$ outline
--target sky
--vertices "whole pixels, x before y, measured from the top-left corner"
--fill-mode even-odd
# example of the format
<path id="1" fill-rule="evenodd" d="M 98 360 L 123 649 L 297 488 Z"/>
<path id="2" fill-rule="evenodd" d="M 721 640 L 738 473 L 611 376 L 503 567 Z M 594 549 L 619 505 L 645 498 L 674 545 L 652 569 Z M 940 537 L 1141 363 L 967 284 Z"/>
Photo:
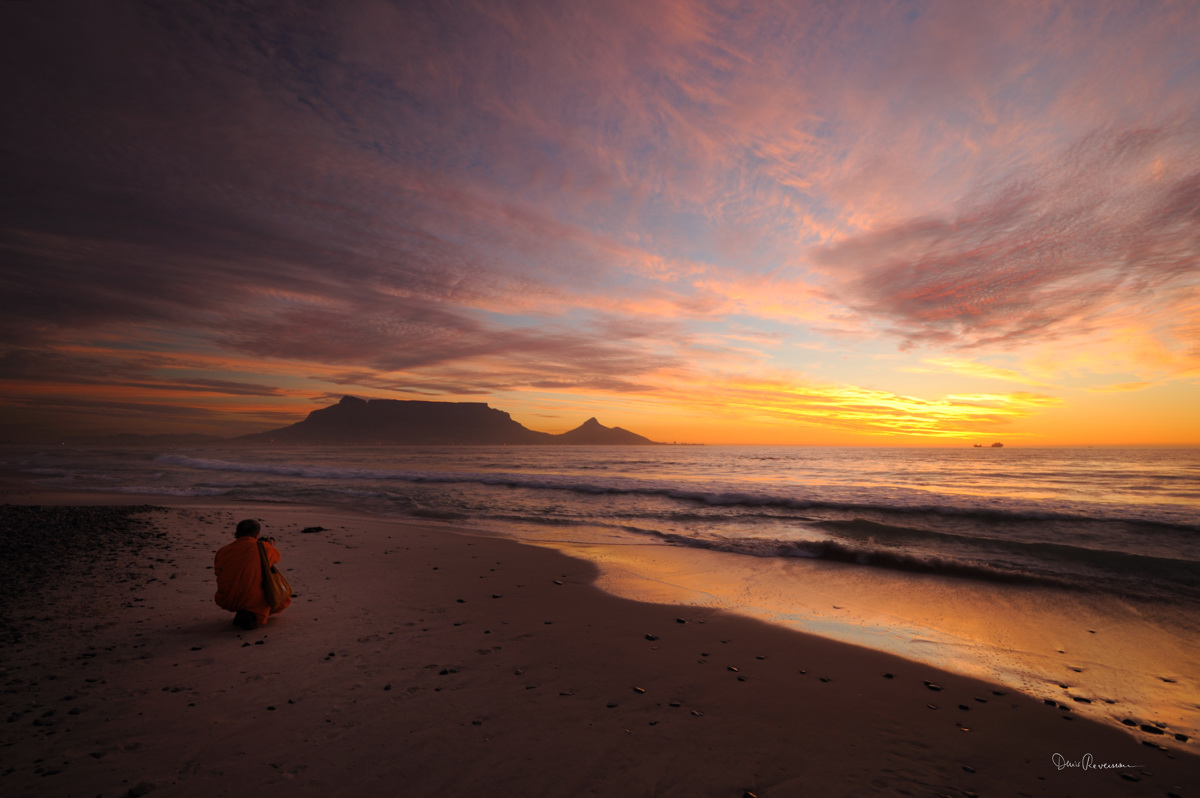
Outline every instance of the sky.
<path id="1" fill-rule="evenodd" d="M 593 416 L 660 441 L 885 446 L 1200 445 L 1200 34 L 1200 6 L 1194 2 L 718 2 L 631 0 L 548 2 L 202 2 L 0 3 L 0 441 L 125 432 L 235 435 L 283 426 L 343 397 L 486 402 L 533 429 L 562 432 Z"/>

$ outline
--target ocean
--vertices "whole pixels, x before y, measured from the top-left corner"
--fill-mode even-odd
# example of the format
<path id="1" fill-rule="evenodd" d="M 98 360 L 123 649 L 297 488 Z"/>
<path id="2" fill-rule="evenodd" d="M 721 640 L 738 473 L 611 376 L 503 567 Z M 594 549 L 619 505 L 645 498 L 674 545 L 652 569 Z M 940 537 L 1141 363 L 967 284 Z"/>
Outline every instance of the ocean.
<path id="1" fill-rule="evenodd" d="M 1110 723 L 1161 723 L 1172 734 L 1200 736 L 1200 451 L 1188 449 L 854 448 L 745 446 L 523 447 L 117 448 L 0 448 L 0 467 L 32 474 L 48 488 L 207 498 L 213 501 L 332 505 L 388 517 L 412 517 L 502 534 L 592 560 L 601 567 L 600 587 L 631 598 L 716 606 L 1008 685 Z"/>

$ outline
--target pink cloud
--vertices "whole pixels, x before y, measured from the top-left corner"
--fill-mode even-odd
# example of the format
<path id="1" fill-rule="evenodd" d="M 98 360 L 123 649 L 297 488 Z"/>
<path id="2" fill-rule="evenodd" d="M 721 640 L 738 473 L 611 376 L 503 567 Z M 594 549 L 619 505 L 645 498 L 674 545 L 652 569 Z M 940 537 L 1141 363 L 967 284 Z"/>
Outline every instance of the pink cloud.
<path id="1" fill-rule="evenodd" d="M 816 252 L 818 261 L 838 274 L 838 296 L 867 317 L 877 319 L 908 346 L 926 344 L 951 347 L 1008 346 L 1025 341 L 1086 333 L 1119 317 L 1144 315 L 1165 297 L 1181 296 L 1195 283 L 1200 252 L 1200 213 L 1197 209 L 1200 163 L 1189 126 L 1099 132 L 1066 150 L 1055 164 L 1041 173 L 1000 182 L 964 202 L 953 215 L 913 219 L 844 240 Z M 1151 326 L 1155 320 L 1143 317 L 1140 323 Z"/>

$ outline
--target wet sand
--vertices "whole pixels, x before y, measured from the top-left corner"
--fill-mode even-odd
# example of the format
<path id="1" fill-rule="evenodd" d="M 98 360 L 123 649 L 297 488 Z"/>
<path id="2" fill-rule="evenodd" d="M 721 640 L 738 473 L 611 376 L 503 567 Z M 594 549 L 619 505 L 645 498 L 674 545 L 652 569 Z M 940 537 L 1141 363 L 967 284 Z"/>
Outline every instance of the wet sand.
<path id="1" fill-rule="evenodd" d="M 635 600 L 728 609 L 805 632 L 893 654 L 957 673 L 1004 685 L 1020 693 L 1069 705 L 1079 714 L 1114 725 L 1162 723 L 1189 738 L 1200 738 L 1200 620 L 1183 609 L 1107 594 L 991 583 L 794 557 L 749 557 L 686 547 L 659 545 L 557 544 L 561 551 L 596 563 L 602 571 L 597 584 L 607 592 Z"/>
<path id="2" fill-rule="evenodd" d="M 62 575 L 67 588 L 24 597 L 12 621 L 21 639 L 4 647 L 0 790 L 9 796 L 244 795 L 282 787 L 297 795 L 579 796 L 1026 795 L 1032 796 L 1193 795 L 1200 778 L 1200 758 L 1160 744 L 1165 735 L 1101 726 L 1060 703 L 1054 705 L 905 659 L 799 633 L 714 609 L 633 602 L 597 590 L 595 566 L 551 550 L 416 522 L 396 522 L 298 506 L 227 506 L 191 501 L 141 515 L 154 529 L 129 546 L 97 548 L 85 577 Z M 297 598 L 289 609 L 258 631 L 239 631 L 213 602 L 212 556 L 241 517 L 257 517 L 276 539 Z M 4 501 L 21 504 L 81 501 L 10 489 Z"/>

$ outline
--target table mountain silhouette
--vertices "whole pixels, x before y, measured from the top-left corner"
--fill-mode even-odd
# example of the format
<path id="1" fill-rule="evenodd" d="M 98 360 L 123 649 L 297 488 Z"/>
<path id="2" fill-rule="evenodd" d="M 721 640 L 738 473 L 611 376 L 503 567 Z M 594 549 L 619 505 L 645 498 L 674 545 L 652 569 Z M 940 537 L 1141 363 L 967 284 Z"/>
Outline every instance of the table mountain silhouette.
<path id="1" fill-rule="evenodd" d="M 368 445 L 381 444 L 404 445 L 605 445 L 655 444 L 651 440 L 619 427 L 605 427 L 592 417 L 576 429 L 557 435 L 528 429 L 512 419 L 508 413 L 491 407 L 485 403 L 465 403 L 377 399 L 367 400 L 345 395 L 337 404 L 312 411 L 303 421 L 275 430 L 238 437 L 235 442 L 313 445 Z"/>

